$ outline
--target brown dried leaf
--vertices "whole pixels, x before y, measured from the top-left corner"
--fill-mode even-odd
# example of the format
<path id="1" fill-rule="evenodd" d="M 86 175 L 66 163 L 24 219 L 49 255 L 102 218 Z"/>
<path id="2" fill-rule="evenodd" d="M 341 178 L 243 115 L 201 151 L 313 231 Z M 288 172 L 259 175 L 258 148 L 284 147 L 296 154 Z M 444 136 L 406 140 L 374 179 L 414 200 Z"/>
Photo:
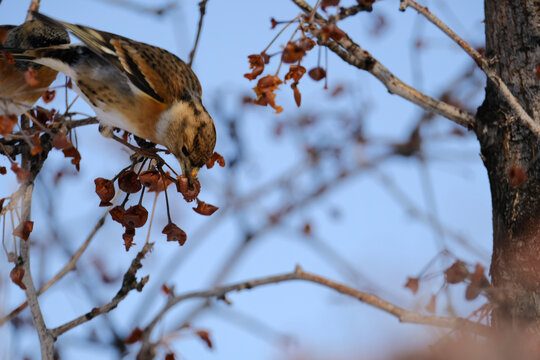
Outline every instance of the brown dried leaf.
<path id="1" fill-rule="evenodd" d="M 196 330 L 196 335 L 202 340 L 205 342 L 208 347 L 209 348 L 213 348 L 213 346 L 212 342 L 210 338 L 209 332 L 205 330 L 198 330 L 197 332 Z"/>
<path id="2" fill-rule="evenodd" d="M 264 67 L 265 63 L 264 58 L 262 54 L 254 54 L 248 56 L 250 67 L 250 69 L 253 69 L 251 73 L 248 73 L 244 74 L 244 77 L 250 80 L 253 80 L 259 76 L 264 71 Z"/>
<path id="3" fill-rule="evenodd" d="M 224 167 L 226 165 L 225 160 L 223 157 L 223 156 L 216 152 L 214 152 L 211 157 L 206 164 L 207 169 L 211 169 L 214 165 L 216 161 L 217 161 L 220 166 L 220 167 Z"/>
<path id="4" fill-rule="evenodd" d="M 55 149 L 59 150 L 71 147 L 73 146 L 66 135 L 64 134 L 56 134 L 58 135 L 54 136 L 52 144 Z"/>
<path id="5" fill-rule="evenodd" d="M 407 288 L 412 291 L 413 294 L 416 294 L 419 288 L 419 278 L 412 278 L 408 277 L 407 280 L 406 285 L 405 283 L 404 287 Z"/>
<path id="6" fill-rule="evenodd" d="M 189 186 L 189 182 L 188 178 L 184 175 L 180 175 L 177 179 L 176 188 L 177 186 L 177 191 L 181 193 L 184 197 L 185 201 L 190 202 L 196 199 L 200 191 L 200 183 L 198 179 L 193 179 L 193 183 L 191 187 Z"/>
<path id="7" fill-rule="evenodd" d="M 322 0 L 320 5 L 322 10 L 326 12 L 326 7 L 333 6 L 338 6 L 340 1 L 341 0 Z"/>
<path id="8" fill-rule="evenodd" d="M 283 82 L 276 76 L 272 75 L 268 75 L 258 80 L 257 86 L 253 88 L 258 98 L 253 102 L 258 105 L 265 106 L 269 105 L 276 110 L 276 113 L 281 113 L 284 109 L 280 106 L 276 106 L 275 100 L 276 94 L 273 92 L 278 89 L 279 85 Z"/>
<path id="9" fill-rule="evenodd" d="M 124 172 L 119 176 L 118 181 L 118 185 L 121 190 L 127 193 L 136 193 L 141 190 L 142 186 L 140 182 L 136 173 L 132 169 Z"/>
<path id="10" fill-rule="evenodd" d="M 122 236 L 123 238 L 126 251 L 129 251 L 130 247 L 137 244 L 134 243 L 135 229 L 134 227 L 126 226 L 124 234 Z"/>
<path id="11" fill-rule="evenodd" d="M 27 181 L 31 178 L 31 173 L 27 170 L 19 167 L 17 163 L 12 163 L 11 168 L 11 169 L 16 175 L 16 176 L 18 183 L 23 183 Z"/>
<path id="12" fill-rule="evenodd" d="M 81 156 L 77 149 L 73 146 L 68 147 L 62 150 L 64 154 L 64 157 L 68 158 L 72 158 L 71 163 L 76 166 L 75 167 L 78 172 L 80 169 L 80 164 Z"/>
<path id="13" fill-rule="evenodd" d="M 143 330 L 142 330 L 138 327 L 136 327 L 130 334 L 127 338 L 123 339 L 126 344 L 132 344 L 137 342 L 141 340 L 144 334 Z"/>
<path id="14" fill-rule="evenodd" d="M 209 216 L 211 215 L 219 209 L 220 208 L 202 201 L 198 201 L 197 206 L 196 208 L 193 208 L 194 211 L 202 215 Z"/>
<path id="15" fill-rule="evenodd" d="M 11 133 L 13 129 L 17 123 L 17 116 L 13 115 L 0 115 L 0 135 L 4 136 Z"/>
<path id="16" fill-rule="evenodd" d="M 313 80 L 318 81 L 326 77 L 326 71 L 321 67 L 317 67 L 312 69 L 308 72 L 308 74 Z"/>
<path id="17" fill-rule="evenodd" d="M 164 227 L 161 234 L 165 234 L 167 237 L 167 241 L 179 242 L 180 246 L 184 245 L 187 239 L 187 236 L 185 232 L 176 225 L 174 223 L 170 223 Z"/>
<path id="18" fill-rule="evenodd" d="M 291 65 L 287 74 L 285 75 L 284 80 L 285 84 L 288 80 L 292 79 L 297 84 L 299 81 L 306 72 L 306 70 L 303 66 L 299 65 Z"/>
<path id="19" fill-rule="evenodd" d="M 24 240 L 28 240 L 29 236 L 33 229 L 33 221 L 26 221 L 21 223 L 14 229 L 13 234 L 13 235 L 21 238 Z"/>
<path id="20" fill-rule="evenodd" d="M 35 133 L 32 139 L 32 145 L 33 145 L 30 152 L 32 156 L 35 156 L 43 152 L 43 148 L 41 145 L 40 137 L 40 133 Z"/>
<path id="21" fill-rule="evenodd" d="M 96 187 L 95 192 L 100 197 L 101 202 L 99 206 L 103 207 L 104 206 L 109 206 L 113 204 L 109 201 L 113 199 L 115 194 L 114 183 L 110 180 L 102 178 L 96 178 L 94 181 Z"/>
<path id="22" fill-rule="evenodd" d="M 13 283 L 14 283 L 19 286 L 22 290 L 26 290 L 26 287 L 22 281 L 25 273 L 24 267 L 17 265 L 11 270 L 10 275 L 10 277 Z"/>
<path id="23" fill-rule="evenodd" d="M 148 211 L 141 205 L 135 205 L 124 211 L 123 217 L 123 224 L 127 227 L 131 227 L 138 228 L 144 226 L 147 220 L 148 216 Z"/>
<path id="24" fill-rule="evenodd" d="M 56 92 L 55 90 L 46 90 L 42 95 L 42 100 L 47 104 L 54 100 Z"/>
<path id="25" fill-rule="evenodd" d="M 468 277 L 469 273 L 467 268 L 464 262 L 460 260 L 458 260 L 453 264 L 444 272 L 445 276 L 446 282 L 450 284 L 455 284 L 459 283 L 463 281 Z"/>
<path id="26" fill-rule="evenodd" d="M 109 211 L 109 212 L 113 220 L 123 225 L 124 223 L 123 217 L 125 212 L 125 209 L 121 206 L 116 206 Z"/>

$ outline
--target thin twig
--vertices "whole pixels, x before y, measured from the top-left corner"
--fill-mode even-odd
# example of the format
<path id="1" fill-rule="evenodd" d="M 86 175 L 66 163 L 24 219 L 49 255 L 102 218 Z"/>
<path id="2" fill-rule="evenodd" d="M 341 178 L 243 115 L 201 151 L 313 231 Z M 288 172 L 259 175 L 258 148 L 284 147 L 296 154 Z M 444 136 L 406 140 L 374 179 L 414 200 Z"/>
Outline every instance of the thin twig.
<path id="1" fill-rule="evenodd" d="M 469 128 L 474 128 L 474 115 L 447 103 L 433 98 L 408 85 L 398 78 L 368 52 L 364 50 L 357 44 L 346 34 L 337 42 L 333 40 L 322 40 L 320 29 L 313 27 L 308 31 L 319 39 L 319 44 L 326 46 L 340 57 L 346 62 L 360 69 L 367 71 L 377 78 L 388 90 L 390 93 L 395 94 L 418 105 L 428 111 L 433 112 L 449 119 L 460 125 Z M 303 0 L 291 0 L 307 14 L 311 14 L 312 8 Z M 315 14 L 314 20 L 320 27 L 331 25 L 328 21 L 318 14 Z"/>
<path id="2" fill-rule="evenodd" d="M 193 48 L 189 55 L 189 61 L 188 66 L 192 67 L 193 62 L 196 51 L 198 46 L 200 35 L 202 30 L 203 20 L 205 16 L 206 12 L 206 5 L 208 1 L 209 0 L 201 0 L 198 5 L 199 5 L 200 16 L 199 18 L 197 34 Z"/>
<path id="3" fill-rule="evenodd" d="M 32 11 L 33 12 L 38 12 L 39 10 L 40 4 L 40 0 L 31 0 L 31 2 L 27 13 L 26 20 L 24 21 L 29 21 L 33 19 Z"/>
<path id="4" fill-rule="evenodd" d="M 184 300 L 196 298 L 212 298 L 223 299 L 228 293 L 252 289 L 261 286 L 271 284 L 275 284 L 288 281 L 299 280 L 307 281 L 319 284 L 334 290 L 342 294 L 347 295 L 390 314 L 396 317 L 400 322 L 429 325 L 438 327 L 470 331 L 482 335 L 486 335 L 491 331 L 488 326 L 470 321 L 462 318 L 454 318 L 426 315 L 404 309 L 385 300 L 375 295 L 363 292 L 348 286 L 318 275 L 303 271 L 298 265 L 294 272 L 241 282 L 226 286 L 220 286 L 209 290 L 193 292 L 170 297 L 167 303 L 159 313 L 145 329 L 145 332 L 152 329 L 167 312 L 171 308 Z"/>
<path id="5" fill-rule="evenodd" d="M 142 292 L 142 289 L 148 280 L 148 275 L 140 280 L 137 280 L 137 272 L 142 266 L 141 262 L 147 253 L 151 251 L 153 247 L 153 243 L 147 243 L 140 252 L 136 255 L 129 268 L 124 275 L 121 288 L 110 302 L 100 307 L 94 308 L 89 312 L 56 328 L 50 330 L 50 332 L 55 338 L 72 329 L 79 325 L 83 324 L 100 315 L 108 312 L 117 307 L 120 302 L 129 294 L 129 292 L 135 289 Z"/>
<path id="6" fill-rule="evenodd" d="M 411 0 L 401 0 L 400 10 L 404 11 L 410 6 L 441 30 L 459 45 L 476 63 L 489 79 L 493 82 L 507 102 L 525 126 L 526 125 L 536 136 L 540 136 L 540 123 L 535 122 L 532 118 L 523 108 L 520 104 L 517 98 L 513 95 L 504 82 L 490 65 L 490 62 L 476 50 L 469 45 L 465 40 L 460 37 L 438 18 L 426 8 Z"/>
<path id="7" fill-rule="evenodd" d="M 54 276 L 37 291 L 38 296 L 42 294 L 62 278 L 68 273 L 76 268 L 76 264 L 84 252 L 87 248 L 91 241 L 99 230 L 104 224 L 107 216 L 109 212 L 107 211 L 98 221 L 93 229 L 86 239 L 76 252 L 73 255 L 63 268 Z M 24 309 L 28 306 L 28 302 L 24 302 L 4 317 L 0 319 L 0 327 L 6 322 L 10 320 L 17 315 Z"/>

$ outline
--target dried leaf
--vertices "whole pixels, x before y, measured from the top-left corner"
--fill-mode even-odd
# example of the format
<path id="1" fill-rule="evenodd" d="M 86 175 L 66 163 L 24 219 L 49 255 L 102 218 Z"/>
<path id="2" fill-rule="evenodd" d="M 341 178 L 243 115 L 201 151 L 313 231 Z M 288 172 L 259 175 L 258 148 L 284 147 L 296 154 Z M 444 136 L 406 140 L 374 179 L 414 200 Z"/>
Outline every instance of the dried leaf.
<path id="1" fill-rule="evenodd" d="M 471 301 L 475 299 L 480 295 L 481 291 L 482 290 L 478 287 L 472 284 L 469 284 L 466 289 L 465 296 L 466 300 L 467 300 Z"/>
<path id="2" fill-rule="evenodd" d="M 17 116 L 13 115 L 0 115 L 0 135 L 4 136 L 11 133 L 13 129 L 17 123 Z"/>
<path id="3" fill-rule="evenodd" d="M 100 206 L 108 206 L 112 205 L 110 202 L 113 198 L 115 194 L 114 183 L 110 180 L 102 178 L 96 178 L 94 181 L 96 187 L 95 192 L 99 197 L 101 201 Z"/>
<path id="4" fill-rule="evenodd" d="M 272 75 L 268 75 L 258 80 L 257 86 L 253 88 L 258 98 L 253 102 L 258 105 L 265 106 L 269 105 L 276 110 L 276 113 L 280 113 L 283 111 L 283 107 L 275 105 L 275 100 L 276 94 L 273 92 L 278 89 L 279 85 L 283 82 L 276 76 Z"/>
<path id="5" fill-rule="evenodd" d="M 282 53 L 282 61 L 285 63 L 296 63 L 302 60 L 302 59 L 306 54 L 306 50 L 300 46 L 295 42 L 289 41 L 285 47 Z"/>
<path id="6" fill-rule="evenodd" d="M 19 167 L 17 163 L 12 163 L 11 168 L 11 169 L 16 175 L 16 176 L 18 183 L 23 183 L 27 181 L 31 178 L 31 173 L 27 170 Z"/>
<path id="7" fill-rule="evenodd" d="M 173 223 L 168 223 L 170 224 L 166 225 L 162 231 L 162 234 L 165 234 L 167 237 L 167 241 L 179 242 L 180 246 L 184 245 L 187 239 L 187 236 L 185 232 L 176 225 Z"/>
<path id="8" fill-rule="evenodd" d="M 294 97 L 296 103 L 299 108 L 301 104 L 301 94 L 297 87 L 298 82 L 297 84 L 296 82 L 291 84 L 291 89 L 293 89 Z"/>
<path id="9" fill-rule="evenodd" d="M 196 335 L 202 340 L 205 342 L 208 347 L 209 348 L 213 348 L 213 345 L 210 338 L 209 332 L 204 330 L 198 330 L 197 332 L 196 330 Z"/>
<path id="10" fill-rule="evenodd" d="M 288 80 L 292 79 L 295 83 L 299 83 L 298 82 L 306 72 L 306 70 L 303 66 L 299 65 L 291 65 L 287 74 L 285 75 L 284 80 L 285 84 Z"/>
<path id="11" fill-rule="evenodd" d="M 216 152 L 214 152 L 211 157 L 206 164 L 207 169 L 211 169 L 214 165 L 216 161 L 217 161 L 220 166 L 220 167 L 224 167 L 226 165 L 225 160 L 223 157 L 223 156 Z"/>
<path id="12" fill-rule="evenodd" d="M 181 193 L 184 197 L 185 201 L 190 202 L 196 199 L 200 191 L 200 183 L 198 179 L 193 179 L 193 183 L 191 187 L 189 185 L 189 179 L 184 175 L 182 175 L 177 178 L 176 188 L 177 186 L 177 191 Z"/>
<path id="13" fill-rule="evenodd" d="M 71 163 L 76 166 L 75 167 L 78 172 L 80 169 L 80 164 L 81 156 L 77 149 L 73 146 L 71 146 L 66 148 L 62 150 L 65 158 L 72 158 Z"/>
<path id="14" fill-rule="evenodd" d="M 194 211 L 202 215 L 209 216 L 211 215 L 219 209 L 220 208 L 202 201 L 198 201 L 197 206 L 196 208 L 193 208 Z"/>
<path id="15" fill-rule="evenodd" d="M 170 295 L 171 293 L 171 291 L 167 285 L 163 284 L 161 288 L 162 292 L 167 295 Z"/>
<path id="16" fill-rule="evenodd" d="M 17 265 L 11 270 L 10 275 L 10 277 L 13 283 L 14 283 L 19 286 L 22 290 L 26 290 L 26 287 L 22 281 L 25 273 L 24 267 Z"/>
<path id="17" fill-rule="evenodd" d="M 60 150 L 71 147 L 73 146 L 66 135 L 64 134 L 56 134 L 58 135 L 54 136 L 52 144 L 55 149 Z"/>
<path id="18" fill-rule="evenodd" d="M 138 228 L 144 226 L 147 220 L 148 216 L 148 211 L 141 205 L 135 205 L 124 211 L 123 217 L 123 224 L 127 227 L 131 227 Z"/>
<path id="19" fill-rule="evenodd" d="M 126 344 L 132 344 L 137 342 L 141 340 L 144 334 L 143 330 L 142 330 L 138 327 L 136 327 L 130 334 L 127 338 L 123 339 Z"/>
<path id="20" fill-rule="evenodd" d="M 320 5 L 322 10 L 326 12 L 326 7 L 333 6 L 338 6 L 340 1 L 341 0 L 322 0 Z"/>
<path id="21" fill-rule="evenodd" d="M 244 74 L 244 77 L 250 80 L 253 80 L 259 76 L 264 70 L 264 65 L 265 63 L 264 58 L 262 54 L 254 54 L 248 56 L 250 67 L 250 69 L 253 69 L 251 73 L 248 73 Z"/>
<path id="22" fill-rule="evenodd" d="M 142 186 L 139 180 L 137 174 L 133 171 L 129 170 L 124 172 L 119 176 L 118 181 L 118 185 L 121 190 L 127 193 L 136 193 L 141 190 Z"/>
<path id="23" fill-rule="evenodd" d="M 0 166 L 0 175 L 5 175 L 7 174 L 7 170 L 6 167 L 2 166 Z"/>
<path id="24" fill-rule="evenodd" d="M 317 67 L 312 69 L 308 72 L 308 74 L 313 80 L 318 81 L 319 81 L 326 77 L 326 71 L 321 67 Z"/>
<path id="25" fill-rule="evenodd" d="M 49 103 L 53 100 L 54 100 L 56 92 L 55 90 L 46 90 L 42 95 L 42 99 L 46 105 L 47 104 Z"/>
<path id="26" fill-rule="evenodd" d="M 33 145 L 30 152 L 32 156 L 35 156 L 43 152 L 43 148 L 41 145 L 40 137 L 40 133 L 35 133 L 32 139 L 32 145 Z"/>
<path id="27" fill-rule="evenodd" d="M 24 240 L 28 240 L 29 236 L 33 229 L 33 221 L 26 221 L 21 223 L 14 229 L 13 234 L 13 235 L 21 238 Z"/>
<path id="28" fill-rule="evenodd" d="M 468 277 L 469 273 L 467 268 L 464 262 L 460 260 L 458 260 L 453 264 L 444 272 L 445 276 L 446 282 L 450 284 L 455 284 L 459 283 L 463 281 Z"/>
<path id="29" fill-rule="evenodd" d="M 406 284 L 404 286 L 410 290 L 411 290 L 413 294 L 416 294 L 419 288 L 419 279 L 417 278 L 412 278 L 408 277 L 407 280 Z"/>
<path id="30" fill-rule="evenodd" d="M 131 246 L 135 245 L 134 240 L 135 233 L 135 229 L 134 227 L 126 226 L 125 231 L 122 237 L 124 241 L 124 245 L 127 252 L 131 247 Z"/>
<path id="31" fill-rule="evenodd" d="M 125 212 L 125 209 L 121 206 L 116 206 L 109 211 L 109 212 L 113 220 L 123 225 L 124 223 L 123 217 Z"/>
<path id="32" fill-rule="evenodd" d="M 489 287 L 490 285 L 485 275 L 485 268 L 480 264 L 476 264 L 474 272 L 470 278 L 472 282 L 467 286 L 465 296 L 466 300 L 473 300 L 478 297 L 483 289 Z"/>
<path id="33" fill-rule="evenodd" d="M 35 86 L 39 85 L 39 83 L 38 74 L 36 70 L 30 67 L 24 74 L 24 78 L 27 83 L 31 86 Z"/>
<path id="34" fill-rule="evenodd" d="M 158 171 L 156 170 L 148 170 L 143 172 L 139 175 L 139 179 L 143 186 L 150 188 L 156 188 L 159 181 L 160 181 L 161 177 Z"/>
<path id="35" fill-rule="evenodd" d="M 518 187 L 522 184 L 527 181 L 527 175 L 524 169 L 520 167 L 512 166 L 509 171 L 508 175 L 510 182 L 510 186 L 514 187 L 514 188 Z"/>

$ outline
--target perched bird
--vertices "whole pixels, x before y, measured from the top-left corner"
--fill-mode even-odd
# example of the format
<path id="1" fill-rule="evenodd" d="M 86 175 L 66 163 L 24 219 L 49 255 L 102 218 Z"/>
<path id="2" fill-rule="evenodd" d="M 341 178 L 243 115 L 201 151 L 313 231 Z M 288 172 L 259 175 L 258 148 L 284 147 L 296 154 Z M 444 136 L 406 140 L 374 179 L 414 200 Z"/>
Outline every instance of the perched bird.
<path id="1" fill-rule="evenodd" d="M 187 64 L 171 53 L 158 47 L 139 42 L 117 35 L 82 26 L 54 20 L 42 14 L 34 13 L 36 19 L 52 26 L 61 26 L 81 40 L 83 44 L 60 45 L 21 51 L 12 49 L 13 56 L 19 60 L 28 60 L 62 72 L 72 79 L 75 91 L 92 106 L 101 124 L 126 130 L 137 136 L 165 146 L 176 156 L 180 163 L 184 174 L 190 178 L 209 160 L 215 147 L 216 133 L 213 120 L 204 107 L 201 100 L 202 91 L 201 86 L 196 76 Z"/>
<path id="2" fill-rule="evenodd" d="M 14 64 L 0 57 L 0 115 L 19 115 L 31 108 L 57 76 L 57 71 L 42 65 L 25 62 L 18 62 Z M 0 25 L 0 45 L 7 48 L 30 49 L 62 44 L 68 44 L 70 40 L 67 32 L 64 28 L 57 25 L 52 26 L 39 21 L 30 21 L 18 26 L 8 25 Z M 32 78 L 24 77 L 29 68 L 32 69 Z"/>

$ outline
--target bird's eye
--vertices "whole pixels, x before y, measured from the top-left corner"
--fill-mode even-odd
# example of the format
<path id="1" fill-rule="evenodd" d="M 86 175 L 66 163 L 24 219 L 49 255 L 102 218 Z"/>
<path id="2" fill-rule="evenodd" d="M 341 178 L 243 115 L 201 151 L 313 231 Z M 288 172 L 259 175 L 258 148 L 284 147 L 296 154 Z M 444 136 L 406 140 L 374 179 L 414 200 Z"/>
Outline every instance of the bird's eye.
<path id="1" fill-rule="evenodd" d="M 187 146 L 183 146 L 181 150 L 182 150 L 182 152 L 185 156 L 189 156 L 189 153 L 186 147 Z"/>

